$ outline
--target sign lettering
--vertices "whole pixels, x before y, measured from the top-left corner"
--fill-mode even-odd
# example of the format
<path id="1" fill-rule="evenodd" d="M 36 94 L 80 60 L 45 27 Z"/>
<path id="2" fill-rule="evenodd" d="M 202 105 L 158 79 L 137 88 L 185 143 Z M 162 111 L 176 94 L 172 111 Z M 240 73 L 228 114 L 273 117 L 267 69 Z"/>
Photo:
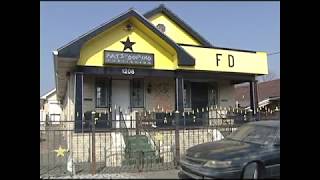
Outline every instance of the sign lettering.
<path id="1" fill-rule="evenodd" d="M 134 65 L 149 66 L 153 66 L 154 64 L 154 54 L 142 53 L 124 52 L 113 51 L 109 51 L 105 50 L 104 55 L 104 63 L 107 64 L 127 65 Z"/>
<path id="2" fill-rule="evenodd" d="M 122 69 L 122 74 L 131 75 L 135 74 L 135 73 L 134 69 L 129 69 L 126 68 Z"/>
<path id="3" fill-rule="evenodd" d="M 234 67 L 234 56 L 232 55 L 228 55 L 228 66 L 230 67 Z M 218 68 L 219 64 L 219 63 L 221 59 L 219 58 L 223 55 L 221 54 L 216 54 L 216 65 Z"/>

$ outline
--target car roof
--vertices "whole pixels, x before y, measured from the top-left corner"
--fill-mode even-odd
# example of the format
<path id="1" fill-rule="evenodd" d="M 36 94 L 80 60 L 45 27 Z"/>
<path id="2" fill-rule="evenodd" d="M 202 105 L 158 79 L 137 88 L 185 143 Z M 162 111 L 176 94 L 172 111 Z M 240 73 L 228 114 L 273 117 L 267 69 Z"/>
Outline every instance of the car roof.
<path id="1" fill-rule="evenodd" d="M 249 122 L 249 124 L 256 125 L 269 126 L 276 127 L 280 127 L 280 121 L 278 120 L 266 120 L 262 121 L 259 121 Z"/>

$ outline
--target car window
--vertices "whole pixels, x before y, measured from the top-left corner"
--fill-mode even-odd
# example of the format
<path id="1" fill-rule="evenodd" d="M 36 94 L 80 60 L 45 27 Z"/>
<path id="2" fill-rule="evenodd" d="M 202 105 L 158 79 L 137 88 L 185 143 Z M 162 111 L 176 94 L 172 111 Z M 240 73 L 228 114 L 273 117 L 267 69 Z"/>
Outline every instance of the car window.
<path id="1" fill-rule="evenodd" d="M 253 125 L 249 124 L 241 127 L 236 131 L 229 136 L 228 138 L 240 141 L 253 143 L 260 144 L 270 144 L 274 142 L 276 136 L 277 130 L 277 128 L 273 127 L 258 125 Z"/>

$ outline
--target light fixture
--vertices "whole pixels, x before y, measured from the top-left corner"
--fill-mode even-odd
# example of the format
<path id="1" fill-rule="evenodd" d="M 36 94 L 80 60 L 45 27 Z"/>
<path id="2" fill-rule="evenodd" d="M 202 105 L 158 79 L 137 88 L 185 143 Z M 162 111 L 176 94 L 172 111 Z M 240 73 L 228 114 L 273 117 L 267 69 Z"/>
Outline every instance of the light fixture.
<path id="1" fill-rule="evenodd" d="M 125 26 L 125 30 L 127 31 L 131 31 L 133 29 L 133 25 L 129 23 Z"/>

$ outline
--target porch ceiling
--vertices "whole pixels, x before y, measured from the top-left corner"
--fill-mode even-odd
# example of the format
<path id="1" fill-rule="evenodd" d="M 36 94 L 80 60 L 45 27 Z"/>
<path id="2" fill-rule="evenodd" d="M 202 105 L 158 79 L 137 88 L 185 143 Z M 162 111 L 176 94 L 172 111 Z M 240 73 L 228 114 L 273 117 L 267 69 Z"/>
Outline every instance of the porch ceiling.
<path id="1" fill-rule="evenodd" d="M 76 66 L 77 59 L 75 58 L 71 58 L 59 57 L 55 55 L 54 54 L 54 59 L 55 79 L 57 94 L 57 99 L 59 100 L 63 99 L 64 96 L 66 92 L 67 87 L 68 73 L 68 72 L 72 72 Z"/>

